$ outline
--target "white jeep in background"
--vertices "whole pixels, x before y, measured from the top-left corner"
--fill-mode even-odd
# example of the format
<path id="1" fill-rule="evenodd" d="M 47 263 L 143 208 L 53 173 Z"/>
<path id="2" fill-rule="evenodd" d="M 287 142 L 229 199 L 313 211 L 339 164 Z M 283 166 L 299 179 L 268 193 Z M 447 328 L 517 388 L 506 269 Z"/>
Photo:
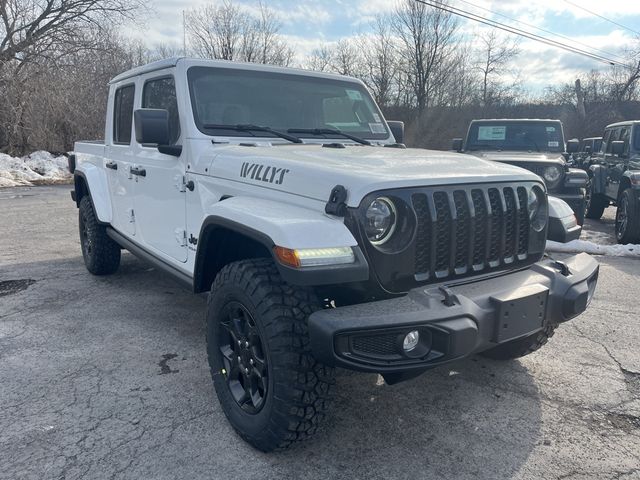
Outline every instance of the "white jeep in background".
<path id="1" fill-rule="evenodd" d="M 87 269 L 98 276 L 117 272 L 122 248 L 172 275 L 197 293 L 209 292 L 207 315 L 207 351 L 213 382 L 221 405 L 232 426 L 251 444 L 264 451 L 285 447 L 312 434 L 326 412 L 336 367 L 381 374 L 389 384 L 408 379 L 434 367 L 477 353 L 504 360 L 521 356 L 542 347 L 558 325 L 584 312 L 592 297 L 598 277 L 598 264 L 585 253 L 558 261 L 544 256 L 546 238 L 572 239 L 580 230 L 568 205 L 547 198 L 545 185 L 537 175 L 513 166 L 459 154 L 404 148 L 402 124 L 386 121 L 362 82 L 352 78 L 275 67 L 181 58 L 161 61 L 122 74 L 111 81 L 104 142 L 78 142 L 69 165 L 76 178 L 72 197 L 78 206 L 82 251 Z"/>

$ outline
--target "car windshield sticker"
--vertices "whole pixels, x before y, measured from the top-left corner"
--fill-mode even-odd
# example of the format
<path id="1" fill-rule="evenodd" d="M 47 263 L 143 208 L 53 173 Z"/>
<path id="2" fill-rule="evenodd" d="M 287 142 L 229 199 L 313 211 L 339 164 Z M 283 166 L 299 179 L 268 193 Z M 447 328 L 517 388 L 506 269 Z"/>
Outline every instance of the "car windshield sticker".
<path id="1" fill-rule="evenodd" d="M 382 134 L 386 133 L 386 129 L 382 123 L 369 123 L 369 127 L 372 133 L 377 134 Z"/>
<path id="2" fill-rule="evenodd" d="M 381 122 L 381 118 L 380 117 L 377 113 L 373 113 L 373 117 L 375 121 L 376 122 L 380 123 Z"/>
<path id="3" fill-rule="evenodd" d="M 548 147 L 559 147 L 559 142 L 557 141 L 549 141 L 548 143 Z"/>
<path id="4" fill-rule="evenodd" d="M 550 132 L 555 132 L 556 130 L 556 128 L 552 126 L 547 126 L 546 129 L 547 132 L 552 133 Z"/>
<path id="5" fill-rule="evenodd" d="M 506 140 L 506 126 L 479 126 L 478 131 L 478 140 L 490 141 L 495 140 Z"/>
<path id="6" fill-rule="evenodd" d="M 349 98 L 354 101 L 362 101 L 363 99 L 361 94 L 358 90 L 354 90 L 346 89 L 346 92 Z"/>

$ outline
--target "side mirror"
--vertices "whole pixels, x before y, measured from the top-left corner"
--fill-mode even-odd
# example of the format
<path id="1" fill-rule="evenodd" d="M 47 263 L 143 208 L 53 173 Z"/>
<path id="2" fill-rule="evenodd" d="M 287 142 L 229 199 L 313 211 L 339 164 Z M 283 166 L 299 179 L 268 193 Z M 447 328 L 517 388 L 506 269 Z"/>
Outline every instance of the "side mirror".
<path id="1" fill-rule="evenodd" d="M 396 142 L 400 144 L 404 144 L 404 122 L 400 121 L 386 121 L 394 137 Z"/>
<path id="2" fill-rule="evenodd" d="M 569 153 L 574 153 L 578 152 L 579 148 L 579 140 L 575 139 L 574 139 L 567 141 L 566 148 L 566 152 Z"/>
<path id="3" fill-rule="evenodd" d="M 454 138 L 452 141 L 452 150 L 458 152 L 462 152 L 463 143 L 463 139 L 461 138 Z"/>
<path id="4" fill-rule="evenodd" d="M 134 112 L 134 119 L 136 140 L 139 144 L 146 145 L 167 145 L 171 142 L 169 128 L 169 111 L 160 109 L 139 109 Z"/>
<path id="5" fill-rule="evenodd" d="M 615 155 L 621 156 L 624 152 L 625 148 L 625 142 L 623 141 L 613 141 L 612 143 L 612 147 L 611 152 Z"/>

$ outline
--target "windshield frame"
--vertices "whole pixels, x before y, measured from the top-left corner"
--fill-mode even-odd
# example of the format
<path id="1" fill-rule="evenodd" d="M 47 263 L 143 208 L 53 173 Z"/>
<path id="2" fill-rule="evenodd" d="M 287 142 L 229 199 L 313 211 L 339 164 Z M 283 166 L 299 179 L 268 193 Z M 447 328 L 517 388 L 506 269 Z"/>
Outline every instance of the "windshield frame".
<path id="1" fill-rule="evenodd" d="M 209 123 L 200 118 L 196 96 L 196 89 L 194 84 L 198 77 L 195 75 L 200 71 L 208 71 L 225 73 L 228 78 L 234 75 L 243 76 L 281 78 L 289 80 L 298 80 L 302 82 L 331 84 L 351 89 L 357 89 L 368 101 L 372 113 L 379 117 L 386 133 L 377 133 L 347 130 L 345 132 L 375 143 L 384 143 L 393 142 L 392 133 L 379 107 L 364 84 L 358 81 L 347 78 L 332 78 L 325 76 L 318 76 L 311 74 L 299 73 L 295 71 L 290 72 L 272 71 L 260 69 L 240 69 L 216 66 L 193 65 L 188 67 L 186 72 L 188 93 L 191 110 L 191 118 L 199 132 L 210 137 L 232 137 L 245 139 L 249 137 L 255 140 L 281 139 L 269 132 L 251 131 L 253 132 L 239 131 L 230 124 L 228 130 L 218 127 L 215 131 L 204 126 Z M 340 135 L 316 135 L 312 133 L 305 133 L 296 137 L 323 142 L 329 139 L 353 142 Z M 259 125 L 285 131 L 281 127 L 270 125 Z M 292 125 L 287 128 L 304 128 L 304 125 Z"/>
<path id="2" fill-rule="evenodd" d="M 563 154 L 566 149 L 566 141 L 564 135 L 563 126 L 561 121 L 552 119 L 546 120 L 528 120 L 508 119 L 506 120 L 484 120 L 472 121 L 469 126 L 465 140 L 465 151 L 473 152 L 484 151 L 502 151 L 525 152 Z M 476 132 L 481 126 L 492 127 L 504 127 L 508 128 L 511 125 L 542 125 L 553 126 L 559 129 L 560 135 L 560 139 L 558 147 L 548 147 L 548 141 L 546 145 L 531 144 L 529 148 L 525 147 L 519 148 L 513 145 L 505 145 L 503 148 L 485 143 L 480 145 L 479 140 L 475 143 L 476 147 L 472 148 L 474 144 L 471 140 L 472 132 L 476 126 Z"/>

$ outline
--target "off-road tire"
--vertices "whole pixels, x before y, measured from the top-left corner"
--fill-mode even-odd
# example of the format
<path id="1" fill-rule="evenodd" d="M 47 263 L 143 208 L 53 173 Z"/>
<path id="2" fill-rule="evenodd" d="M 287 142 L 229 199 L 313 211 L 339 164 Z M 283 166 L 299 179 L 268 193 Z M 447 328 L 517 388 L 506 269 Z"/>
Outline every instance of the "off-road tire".
<path id="1" fill-rule="evenodd" d="M 640 201 L 638 197 L 638 192 L 629 188 L 622 192 L 618 201 L 617 206 L 615 222 L 615 228 L 616 240 L 621 244 L 634 244 L 640 242 Z"/>
<path id="2" fill-rule="evenodd" d="M 87 270 L 94 275 L 107 275 L 115 273 L 119 267 L 121 256 L 121 247 L 107 235 L 106 226 L 98 222 L 91 200 L 90 196 L 85 196 L 80 200 L 79 211 L 79 230 L 81 247 L 84 260 Z"/>
<path id="3" fill-rule="evenodd" d="M 554 334 L 557 325 L 549 325 L 542 330 L 532 335 L 515 340 L 499 345 L 481 353 L 482 356 L 496 360 L 509 360 L 519 358 L 527 355 L 536 351 L 546 344 Z"/>
<path id="4" fill-rule="evenodd" d="M 256 448 L 266 452 L 286 448 L 299 441 L 305 440 L 315 433 L 330 403 L 330 395 L 334 380 L 334 370 L 316 361 L 311 355 L 307 323 L 308 316 L 322 306 L 312 290 L 289 285 L 283 281 L 271 259 L 252 259 L 232 263 L 224 267 L 215 278 L 208 300 L 207 319 L 207 351 L 214 387 L 222 408 L 230 423 L 242 438 Z M 249 413 L 240 406 L 227 382 L 231 374 L 226 371 L 221 344 L 226 344 L 229 333 L 223 324 L 230 304 L 241 306 L 250 315 L 259 335 L 267 366 L 267 388 L 261 408 L 256 412 Z"/>
<path id="5" fill-rule="evenodd" d="M 589 184 L 587 185 L 587 189 L 585 201 L 586 202 L 585 211 L 585 217 L 591 219 L 600 219 L 602 216 L 609 203 L 607 199 L 604 195 L 597 193 L 593 192 L 593 180 L 590 180 Z"/>

